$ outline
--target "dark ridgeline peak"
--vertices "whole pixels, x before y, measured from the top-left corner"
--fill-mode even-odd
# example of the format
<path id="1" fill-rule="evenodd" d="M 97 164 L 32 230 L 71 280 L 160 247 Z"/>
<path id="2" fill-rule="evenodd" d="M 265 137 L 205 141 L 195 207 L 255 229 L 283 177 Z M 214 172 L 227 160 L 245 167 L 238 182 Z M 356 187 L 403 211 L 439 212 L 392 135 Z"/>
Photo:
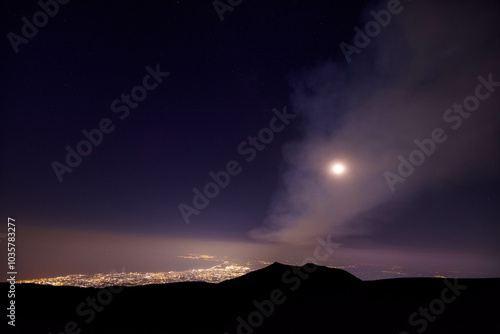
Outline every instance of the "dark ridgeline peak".
<path id="1" fill-rule="evenodd" d="M 318 284 L 325 285 L 323 286 L 330 285 L 337 288 L 342 286 L 347 287 L 358 286 L 361 281 L 359 278 L 344 270 L 340 269 L 323 266 L 319 266 L 312 263 L 307 263 L 301 268 L 307 267 L 311 268 L 316 267 L 316 269 L 313 274 L 314 274 L 311 280 Z"/>
<path id="2" fill-rule="evenodd" d="M 428 327 L 427 333 L 498 333 L 498 315 L 500 311 L 500 279 L 474 279 L 404 278 L 376 281 L 362 281 L 344 270 L 309 264 L 302 266 L 292 266 L 279 263 L 274 263 L 264 268 L 218 284 L 192 282 L 126 287 L 121 292 L 112 294 L 112 300 L 105 299 L 105 289 L 43 286 L 32 284 L 19 284 L 16 288 L 16 304 L 23 310 L 16 314 L 16 330 L 20 333 L 56 333 L 63 332 L 68 321 L 74 321 L 82 333 L 106 334 L 111 333 L 187 333 L 198 334 L 245 333 L 249 334 L 280 333 L 296 334 L 323 332 L 348 333 L 383 333 L 418 332 L 425 320 Z M 434 312 L 435 321 L 428 320 L 418 312 L 423 307 Z M 89 303 L 90 299 L 97 303 L 102 311 L 96 311 Z M 0 283 L 0 288 L 8 289 L 8 283 Z M 413 324 L 407 319 L 416 313 Z M 243 320 L 247 329 L 242 329 Z"/>
<path id="3" fill-rule="evenodd" d="M 277 262 L 275 262 L 269 266 L 253 272 L 254 273 L 260 272 L 260 273 L 268 275 L 275 275 L 290 270 L 294 271 L 300 269 L 301 272 L 314 274 L 316 276 L 325 276 L 325 278 L 340 282 L 349 283 L 356 283 L 361 281 L 360 279 L 346 271 L 341 269 L 333 268 L 317 265 L 313 263 L 307 263 L 301 266 L 289 265 L 284 264 Z"/>
<path id="4" fill-rule="evenodd" d="M 324 289 L 328 290 L 335 289 L 347 289 L 357 287 L 362 280 L 344 270 L 317 265 L 313 263 L 308 263 L 302 266 L 296 266 L 283 264 L 278 262 L 275 262 L 268 266 L 236 278 L 219 283 L 219 285 L 226 286 L 237 287 L 238 286 L 249 291 L 268 289 L 275 287 L 284 287 L 291 284 L 291 281 L 299 279 L 301 283 L 305 283 L 304 286 L 309 286 L 315 289 Z"/>

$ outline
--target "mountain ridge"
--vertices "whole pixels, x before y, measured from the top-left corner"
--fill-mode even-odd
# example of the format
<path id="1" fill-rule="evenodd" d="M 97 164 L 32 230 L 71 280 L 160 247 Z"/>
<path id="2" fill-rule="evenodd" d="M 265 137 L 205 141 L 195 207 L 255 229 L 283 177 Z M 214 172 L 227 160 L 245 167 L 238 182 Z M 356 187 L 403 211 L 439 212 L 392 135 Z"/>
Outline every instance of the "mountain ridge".
<path id="1" fill-rule="evenodd" d="M 128 287 L 89 288 L 48 286 L 29 284 L 16 284 L 16 303 L 17 307 L 16 332 L 23 333 L 165 333 L 242 333 L 247 334 L 270 333 L 305 333 L 326 331 L 344 333 L 416 333 L 426 325 L 425 333 L 496 333 L 500 327 L 500 323 L 497 319 L 499 313 L 500 279 L 475 279 L 409 278 L 374 281 L 363 281 L 344 270 L 308 264 L 301 266 L 291 266 L 275 262 L 269 266 L 220 283 L 186 282 Z M 438 312 L 431 321 L 418 313 L 421 307 Z M 444 312 L 439 313 L 438 307 L 443 304 Z M 3 289 L 8 289 L 7 283 L 2 283 Z M 2 299 L 2 308 L 7 306 Z M 409 319 L 415 314 L 412 324 Z"/>

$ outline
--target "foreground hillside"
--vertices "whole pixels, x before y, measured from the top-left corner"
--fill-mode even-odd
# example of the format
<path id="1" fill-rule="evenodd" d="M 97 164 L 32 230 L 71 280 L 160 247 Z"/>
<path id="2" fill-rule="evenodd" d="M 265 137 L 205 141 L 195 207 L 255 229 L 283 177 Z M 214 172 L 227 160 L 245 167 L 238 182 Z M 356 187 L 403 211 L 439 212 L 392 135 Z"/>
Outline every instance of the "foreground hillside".
<path id="1" fill-rule="evenodd" d="M 434 333 L 500 333 L 500 279 L 472 279 L 408 278 L 373 281 L 362 281 L 342 270 L 310 265 L 295 267 L 276 263 L 268 267 L 228 281 L 217 284 L 189 282 L 131 287 L 112 287 L 104 289 L 44 286 L 29 284 L 16 285 L 16 329 L 8 325 L 9 332 L 28 333 L 227 333 Z M 6 293 L 8 286 L 2 282 L 2 288 Z M 7 308 L 3 297 L 2 308 Z"/>

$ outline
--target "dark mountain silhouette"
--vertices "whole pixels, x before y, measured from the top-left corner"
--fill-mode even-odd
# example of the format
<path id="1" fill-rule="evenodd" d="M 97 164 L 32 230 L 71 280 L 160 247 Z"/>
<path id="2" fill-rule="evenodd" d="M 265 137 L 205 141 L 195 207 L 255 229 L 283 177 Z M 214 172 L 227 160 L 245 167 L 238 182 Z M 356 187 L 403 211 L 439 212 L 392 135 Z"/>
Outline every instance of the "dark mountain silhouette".
<path id="1" fill-rule="evenodd" d="M 16 289 L 16 328 L 8 327 L 9 332 L 28 333 L 228 333 L 396 333 L 500 333 L 500 279 L 468 279 L 408 278 L 371 281 L 362 281 L 345 271 L 310 264 L 300 267 L 275 263 L 265 268 L 218 284 L 191 282 L 103 289 L 47 286 L 29 284 L 17 284 Z M 3 291 L 7 292 L 8 284 L 2 283 Z M 3 297 L 1 307 L 5 310 L 7 306 Z"/>

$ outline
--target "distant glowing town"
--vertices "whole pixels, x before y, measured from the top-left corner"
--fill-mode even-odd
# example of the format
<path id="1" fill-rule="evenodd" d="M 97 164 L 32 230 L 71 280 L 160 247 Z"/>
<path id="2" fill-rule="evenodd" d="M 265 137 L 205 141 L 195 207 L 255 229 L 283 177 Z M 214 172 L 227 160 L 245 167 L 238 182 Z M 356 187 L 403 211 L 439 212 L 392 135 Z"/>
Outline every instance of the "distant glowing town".
<path id="1" fill-rule="evenodd" d="M 223 262 L 207 269 L 194 269 L 182 271 L 156 272 L 148 272 L 144 273 L 134 272 L 125 272 L 125 268 L 120 271 L 115 270 L 109 273 L 101 273 L 88 275 L 80 274 L 48 278 L 43 278 L 19 281 L 16 283 L 31 283 L 58 286 L 66 286 L 87 287 L 102 288 L 110 286 L 136 286 L 152 284 L 160 284 L 180 282 L 199 282 L 218 283 L 223 281 L 241 276 L 249 272 L 266 266 L 271 264 L 270 262 L 260 261 L 247 261 L 244 263 L 237 263 L 209 255 L 188 254 L 188 255 L 178 257 L 188 259 L 199 260 L 197 259 Z"/>
<path id="2" fill-rule="evenodd" d="M 48 278 L 43 278 L 19 281 L 16 283 L 29 283 L 58 286 L 68 286 L 102 288 L 110 286 L 138 286 L 152 284 L 161 284 L 181 282 L 197 282 L 218 283 L 227 280 L 239 277 L 252 271 L 265 267 L 273 263 L 264 261 L 238 261 L 215 257 L 210 255 L 190 254 L 178 257 L 189 259 L 198 259 L 221 262 L 221 263 L 206 269 L 194 269 L 182 271 L 156 272 L 125 272 L 124 267 L 121 272 L 114 270 L 109 273 L 88 274 L 80 274 Z M 399 266 L 386 266 L 363 264 L 356 265 L 328 267 L 342 269 L 364 280 L 371 280 L 404 277 L 458 277 L 462 274 L 456 271 L 450 272 L 409 273 Z M 476 276 L 481 273 L 472 273 L 468 276 Z"/>

